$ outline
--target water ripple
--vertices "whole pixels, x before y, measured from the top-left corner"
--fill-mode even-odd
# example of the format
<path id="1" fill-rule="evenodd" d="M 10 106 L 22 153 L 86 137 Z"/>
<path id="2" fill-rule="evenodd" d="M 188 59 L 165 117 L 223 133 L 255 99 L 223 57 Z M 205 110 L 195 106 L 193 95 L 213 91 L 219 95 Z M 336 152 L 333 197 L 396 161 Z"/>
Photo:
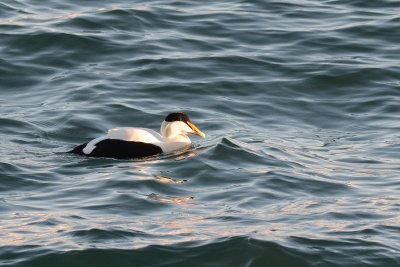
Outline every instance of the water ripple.
<path id="1" fill-rule="evenodd" d="M 389 0 L 263 1 L 198 2 L 194 1 L 81 1 L 79 5 L 60 1 L 0 1 L 0 241 L 0 266 L 129 266 L 133 264 L 155 266 L 220 265 L 227 266 L 399 266 L 399 175 L 399 67 L 398 2 Z M 184 110 L 206 135 L 206 139 L 192 137 L 193 147 L 170 154 L 136 160 L 93 159 L 68 155 L 64 153 L 76 145 L 104 134 L 110 127 L 137 126 L 158 130 L 167 113 Z"/>

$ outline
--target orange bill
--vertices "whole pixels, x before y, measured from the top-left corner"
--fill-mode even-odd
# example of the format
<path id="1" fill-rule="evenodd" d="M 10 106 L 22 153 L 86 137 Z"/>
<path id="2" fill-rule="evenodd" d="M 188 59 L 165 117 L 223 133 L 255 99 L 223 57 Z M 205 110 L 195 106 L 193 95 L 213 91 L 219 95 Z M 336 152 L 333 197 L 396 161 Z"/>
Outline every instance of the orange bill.
<path id="1" fill-rule="evenodd" d="M 194 132 L 194 134 L 195 134 L 203 138 L 205 138 L 205 134 L 198 129 L 192 122 L 188 121 L 186 122 L 189 126 Z"/>

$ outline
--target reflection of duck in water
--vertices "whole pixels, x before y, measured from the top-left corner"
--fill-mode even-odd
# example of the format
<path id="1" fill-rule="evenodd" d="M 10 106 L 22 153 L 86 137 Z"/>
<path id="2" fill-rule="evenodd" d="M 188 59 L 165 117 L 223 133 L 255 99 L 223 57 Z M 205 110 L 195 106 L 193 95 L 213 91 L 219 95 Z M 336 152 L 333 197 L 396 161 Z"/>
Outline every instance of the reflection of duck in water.
<path id="1" fill-rule="evenodd" d="M 188 134 L 194 134 L 204 138 L 205 134 L 198 129 L 189 119 L 185 113 L 170 113 L 165 119 L 161 126 L 160 134 L 150 129 L 142 128 L 135 128 L 123 127 L 110 129 L 106 135 L 94 139 L 88 143 L 83 144 L 76 147 L 69 153 L 92 157 L 107 157 L 119 159 L 127 159 L 145 157 L 163 153 L 169 153 L 183 148 L 191 144 Z"/>

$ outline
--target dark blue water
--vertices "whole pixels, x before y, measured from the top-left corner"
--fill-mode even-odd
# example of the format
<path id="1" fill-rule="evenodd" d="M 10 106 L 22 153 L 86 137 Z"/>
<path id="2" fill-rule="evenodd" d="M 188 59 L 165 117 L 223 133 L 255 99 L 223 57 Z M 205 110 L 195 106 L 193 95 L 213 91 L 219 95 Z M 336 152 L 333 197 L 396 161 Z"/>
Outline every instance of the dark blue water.
<path id="1" fill-rule="evenodd" d="M 221 1 L 66 1 L 0 0 L 0 266 L 340 266 L 400 266 L 400 2 L 396 0 L 344 1 L 339 0 Z M 65 154 L 70 149 L 105 133 L 107 129 L 119 126 L 139 126 L 158 130 L 167 113 L 184 110 L 206 135 L 206 139 L 192 138 L 194 146 L 188 150 L 144 160 L 89 159 Z"/>

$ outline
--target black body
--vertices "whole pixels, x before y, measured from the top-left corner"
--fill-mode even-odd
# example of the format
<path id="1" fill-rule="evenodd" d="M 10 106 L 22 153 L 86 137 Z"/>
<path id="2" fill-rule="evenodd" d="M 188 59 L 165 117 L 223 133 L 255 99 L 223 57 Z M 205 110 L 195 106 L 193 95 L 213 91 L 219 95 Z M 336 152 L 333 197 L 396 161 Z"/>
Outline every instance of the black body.
<path id="1" fill-rule="evenodd" d="M 158 146 L 148 143 L 141 142 L 127 141 L 115 139 L 107 139 L 101 141 L 95 145 L 95 149 L 89 154 L 87 155 L 82 151 L 86 146 L 88 144 L 83 144 L 76 147 L 70 152 L 75 154 L 92 157 L 105 157 L 119 159 L 130 159 L 146 157 L 156 155 L 162 153 L 162 149 Z"/>

